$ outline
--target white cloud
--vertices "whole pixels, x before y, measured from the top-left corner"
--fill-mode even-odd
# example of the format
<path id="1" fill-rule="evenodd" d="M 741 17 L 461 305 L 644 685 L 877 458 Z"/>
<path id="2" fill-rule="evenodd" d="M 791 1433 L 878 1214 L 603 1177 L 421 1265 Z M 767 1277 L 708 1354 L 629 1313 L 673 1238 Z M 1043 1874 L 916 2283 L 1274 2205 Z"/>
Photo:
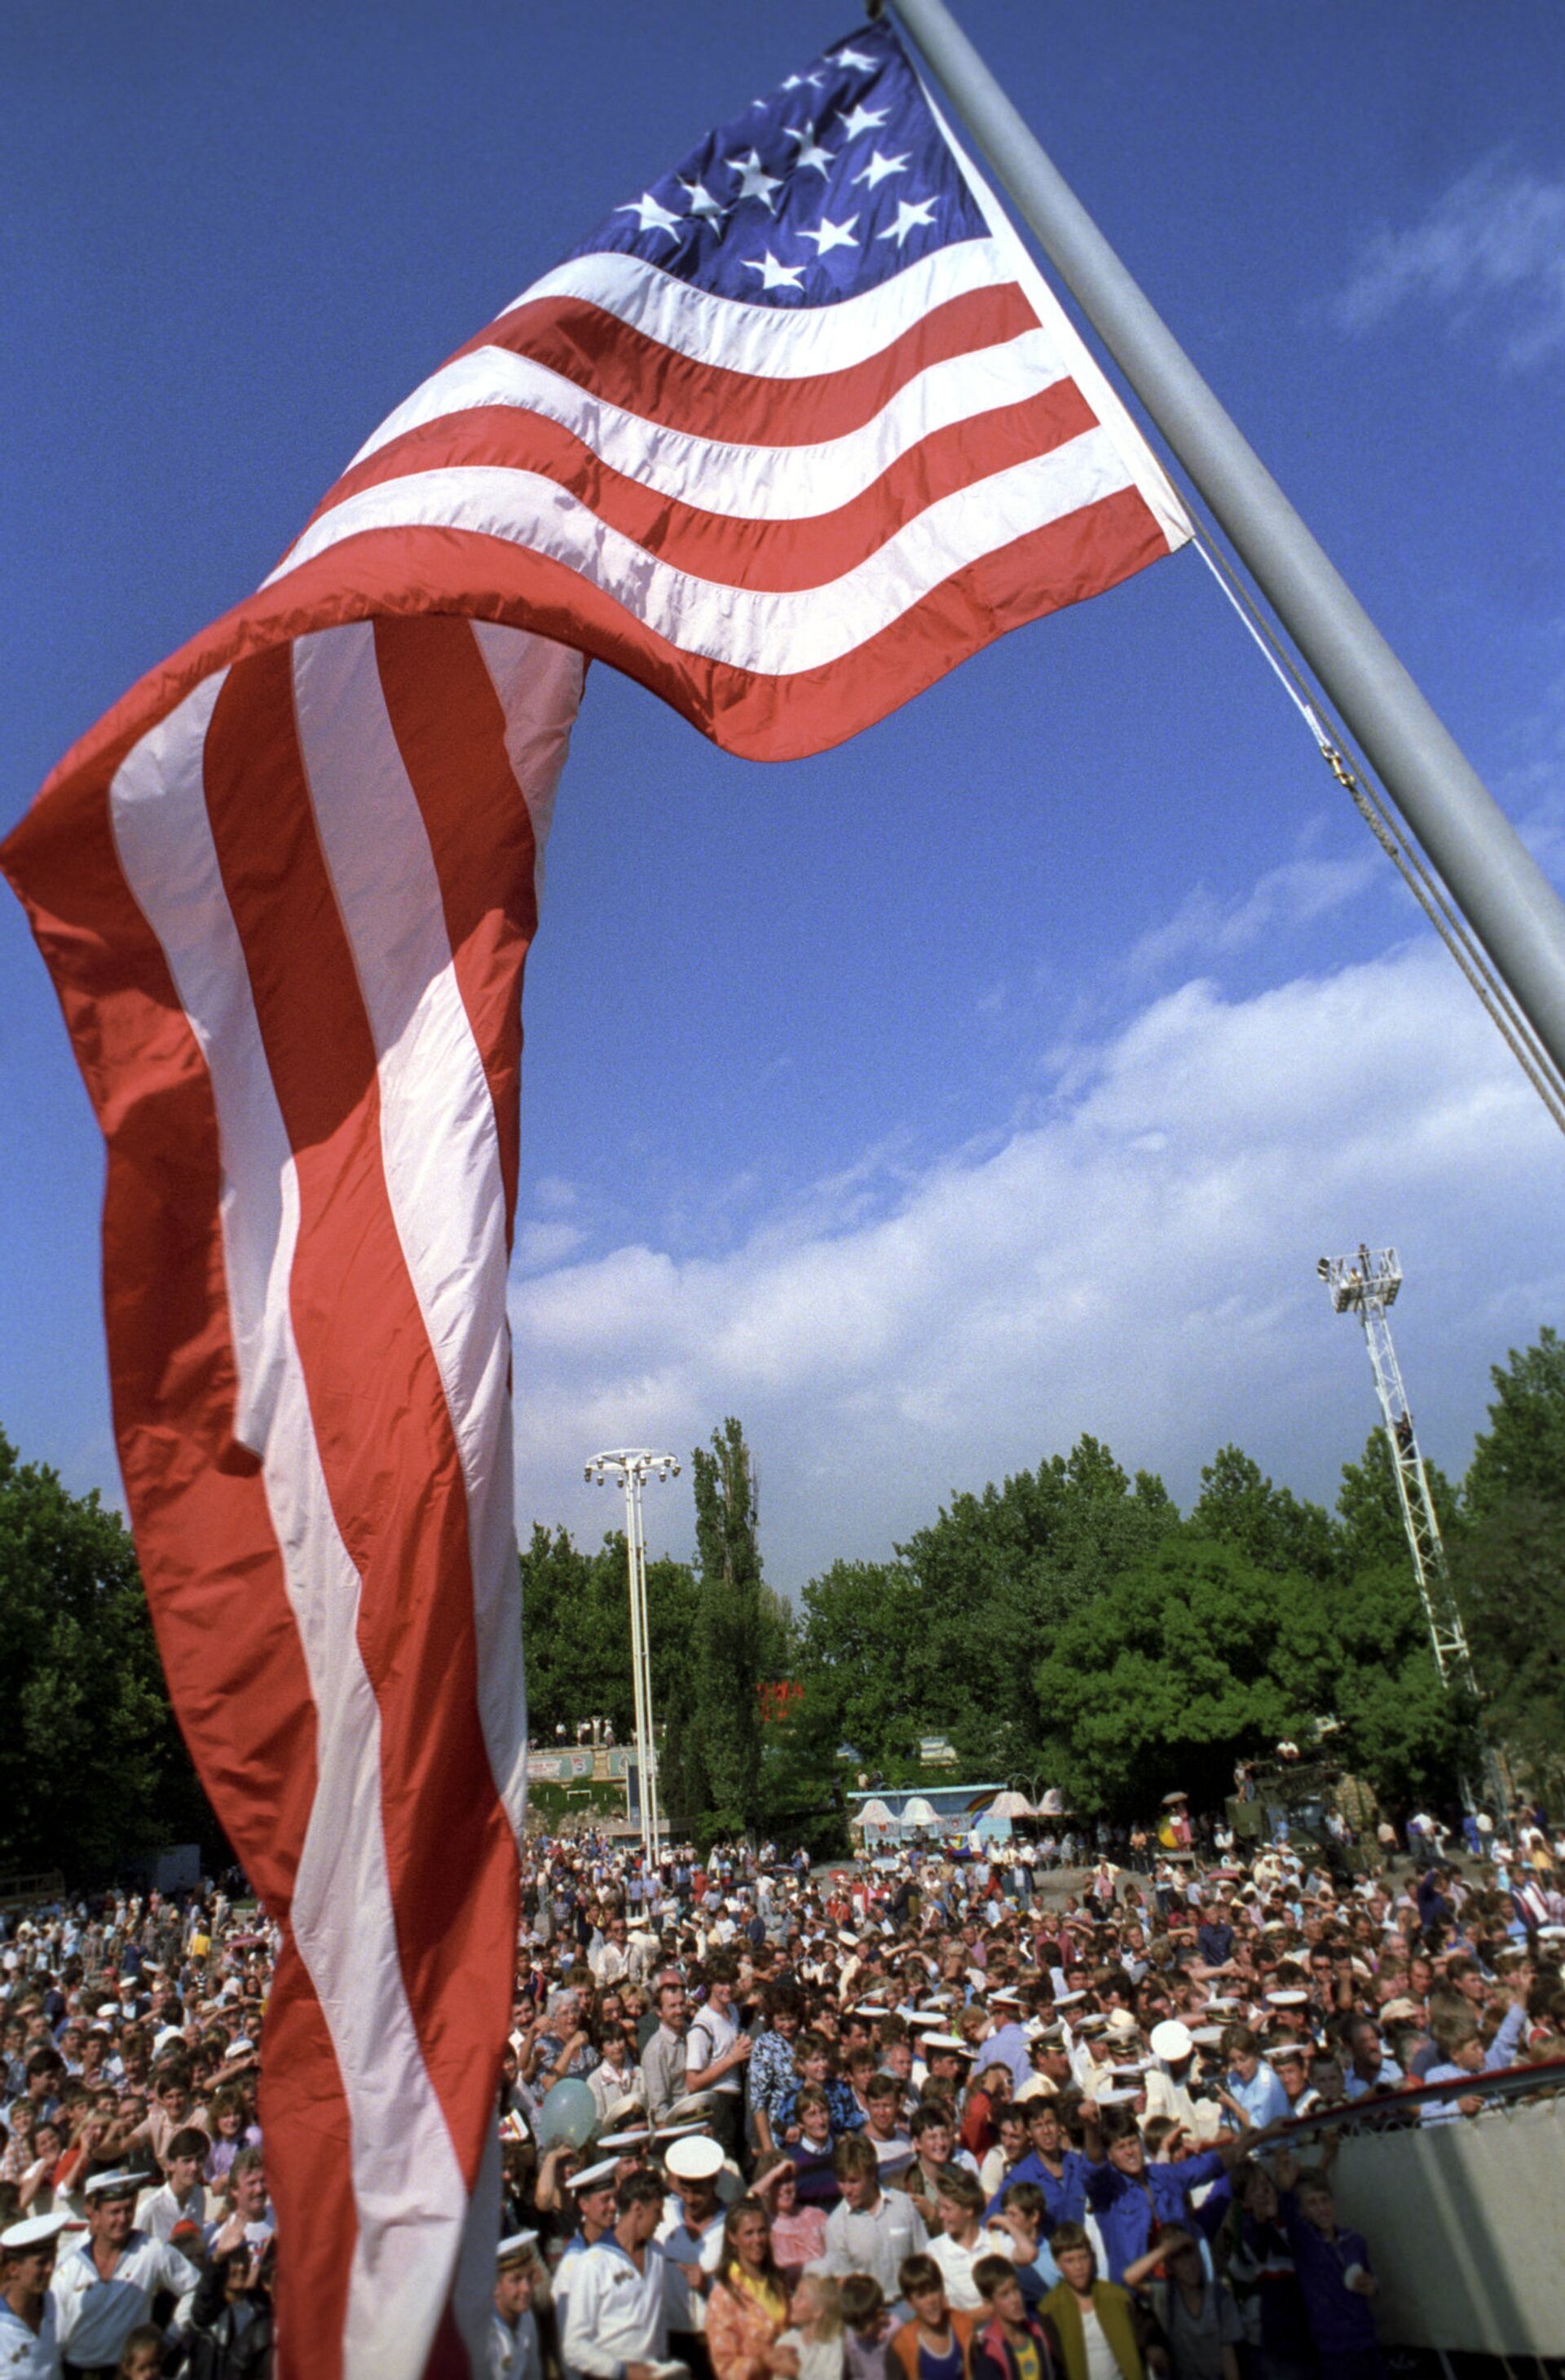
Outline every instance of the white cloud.
<path id="1" fill-rule="evenodd" d="M 1247 893 L 1224 904 L 1203 886 L 1196 886 L 1170 921 L 1142 936 L 1133 947 L 1126 965 L 1132 981 L 1144 983 L 1194 959 L 1225 956 L 1250 948 L 1272 933 L 1307 924 L 1338 908 L 1386 876 L 1383 858 L 1367 844 L 1351 858 L 1297 858 L 1265 873 Z"/>
<path id="2" fill-rule="evenodd" d="M 1503 347 L 1507 360 L 1518 369 L 1535 363 L 1565 344 L 1565 181 L 1542 179 L 1495 156 L 1482 162 L 1438 198 L 1420 223 L 1397 230 L 1383 225 L 1365 246 L 1355 271 L 1332 309 L 1340 326 L 1356 332 L 1377 325 L 1412 297 L 1426 298 L 1444 309 L 1453 328 L 1468 325 L 1486 303 L 1501 307 L 1509 324 Z"/>
<path id="3" fill-rule="evenodd" d="M 576 1253 L 587 1236 L 582 1229 L 571 1223 L 533 1221 L 520 1226 L 516 1233 L 514 1260 L 518 1269 L 531 1271 L 556 1266 Z"/>
<path id="4" fill-rule="evenodd" d="M 1399 1241 L 1411 1276 L 1402 1306 L 1411 1393 L 1435 1455 L 1460 1468 L 1483 1412 L 1487 1364 L 1556 1312 L 1565 1283 L 1558 1229 L 1561 1143 L 1443 953 L 1422 939 L 1377 960 L 1235 1001 L 1195 980 L 1153 1002 L 1088 1056 L 1027 1122 L 947 1154 L 865 1206 L 863 1169 L 851 1168 L 729 1252 L 684 1258 L 640 1245 L 535 1276 L 514 1293 L 520 1510 L 592 1535 L 613 1516 L 580 1488 L 581 1460 L 599 1446 L 644 1440 L 684 1453 L 729 1411 L 741 1415 L 761 1463 L 765 1551 L 778 1585 L 796 1585 L 837 1553 L 876 1553 L 929 1516 L 953 1486 L 977 1486 L 1094 1430 L 1129 1464 L 1159 1467 L 1183 1497 L 1219 1442 L 1235 1438 L 1298 1488 L 1326 1495 L 1373 1421 L 1367 1366 L 1317 1289 L 1313 1260 L 1367 1239 Z M 684 1489 L 658 1491 L 653 1538 L 685 1551 L 691 1533 Z"/>

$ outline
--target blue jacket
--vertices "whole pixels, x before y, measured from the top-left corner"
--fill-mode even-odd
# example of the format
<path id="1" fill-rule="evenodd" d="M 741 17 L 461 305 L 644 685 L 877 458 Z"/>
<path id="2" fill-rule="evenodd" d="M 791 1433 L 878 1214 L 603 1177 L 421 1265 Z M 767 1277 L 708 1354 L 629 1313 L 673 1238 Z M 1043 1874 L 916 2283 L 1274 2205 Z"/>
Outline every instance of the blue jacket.
<path id="1" fill-rule="evenodd" d="M 1030 2152 L 1007 2174 L 986 2212 L 986 2221 L 992 2221 L 1002 2209 L 1005 2193 L 1018 2182 L 1035 2183 L 1044 2194 L 1047 2214 L 1043 2235 L 1046 2240 L 1050 2230 L 1062 2223 L 1082 2221 L 1086 2208 L 1086 2178 L 1092 2169 L 1080 2151 L 1068 2150 L 1064 2152 L 1062 2175 L 1058 2181 L 1035 2152 Z"/>
<path id="2" fill-rule="evenodd" d="M 1126 2175 L 1110 2162 L 1087 2166 L 1086 2182 L 1086 2203 L 1098 2220 L 1104 2245 L 1109 2278 L 1118 2283 L 1126 2265 L 1146 2252 L 1154 2228 L 1166 2224 L 1191 2225 L 1189 2202 L 1192 2192 L 1225 2173 L 1222 2157 L 1213 2150 L 1165 2163 L 1148 2163 L 1140 2176 Z"/>
<path id="3" fill-rule="evenodd" d="M 1342 2228 L 1329 2240 L 1303 2219 L 1293 2192 L 1281 2193 L 1280 2211 L 1316 2349 L 1323 2357 L 1375 2350 L 1377 2341 L 1370 2301 L 1346 2287 L 1344 2276 L 1353 2265 L 1370 2270 L 1368 2250 L 1361 2234 Z"/>

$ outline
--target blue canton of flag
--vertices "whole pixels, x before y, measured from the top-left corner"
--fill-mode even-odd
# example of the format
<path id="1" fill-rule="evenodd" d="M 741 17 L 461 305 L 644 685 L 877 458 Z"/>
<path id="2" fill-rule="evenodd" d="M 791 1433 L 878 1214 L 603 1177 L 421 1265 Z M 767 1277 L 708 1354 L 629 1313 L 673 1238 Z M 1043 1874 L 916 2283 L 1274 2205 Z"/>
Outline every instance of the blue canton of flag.
<path id="1" fill-rule="evenodd" d="M 572 255 L 609 251 L 635 255 L 693 285 L 721 296 L 780 307 L 825 306 L 877 286 L 913 263 L 952 243 L 987 237 L 988 228 L 904 53 L 890 29 L 873 26 L 839 42 L 736 119 L 714 131 L 673 170 L 617 210 Z"/>

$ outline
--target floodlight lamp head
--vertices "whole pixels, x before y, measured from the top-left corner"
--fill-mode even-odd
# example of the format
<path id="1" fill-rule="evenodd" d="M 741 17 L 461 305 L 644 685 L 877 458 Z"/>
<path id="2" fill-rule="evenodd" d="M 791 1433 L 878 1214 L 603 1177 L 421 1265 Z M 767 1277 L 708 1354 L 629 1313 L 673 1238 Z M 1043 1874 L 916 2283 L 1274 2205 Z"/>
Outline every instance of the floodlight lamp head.
<path id="1" fill-rule="evenodd" d="M 1317 1260 L 1316 1269 L 1318 1276 L 1324 1281 L 1328 1279 L 1331 1271 L 1331 1261 L 1328 1257 L 1323 1257 Z"/>

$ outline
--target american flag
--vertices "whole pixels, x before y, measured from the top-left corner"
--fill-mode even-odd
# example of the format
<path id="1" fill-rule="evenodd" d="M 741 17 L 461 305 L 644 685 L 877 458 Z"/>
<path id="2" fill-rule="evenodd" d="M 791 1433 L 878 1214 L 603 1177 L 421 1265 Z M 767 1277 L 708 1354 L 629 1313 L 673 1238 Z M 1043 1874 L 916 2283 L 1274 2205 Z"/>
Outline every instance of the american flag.
<path id="1" fill-rule="evenodd" d="M 108 1147 L 103 1272 L 116 1438 L 131 1519 L 173 1697 L 215 1809 L 285 1939 L 265 2030 L 262 2110 L 280 2240 L 279 2372 L 285 2380 L 412 2380 L 481 2372 L 499 2197 L 494 2088 L 510 2002 L 527 1746 L 514 1528 L 505 1281 L 516 1192 L 519 995 L 552 803 L 589 654 L 622 666 L 732 752 L 771 759 L 821 749 L 875 721 L 1001 630 L 1111 585 L 1188 536 L 1181 505 L 932 106 L 891 30 L 879 25 L 835 45 L 642 191 L 423 384 L 370 441 L 266 583 L 134 688 L 63 761 L 0 853 L 47 958 Z"/>

